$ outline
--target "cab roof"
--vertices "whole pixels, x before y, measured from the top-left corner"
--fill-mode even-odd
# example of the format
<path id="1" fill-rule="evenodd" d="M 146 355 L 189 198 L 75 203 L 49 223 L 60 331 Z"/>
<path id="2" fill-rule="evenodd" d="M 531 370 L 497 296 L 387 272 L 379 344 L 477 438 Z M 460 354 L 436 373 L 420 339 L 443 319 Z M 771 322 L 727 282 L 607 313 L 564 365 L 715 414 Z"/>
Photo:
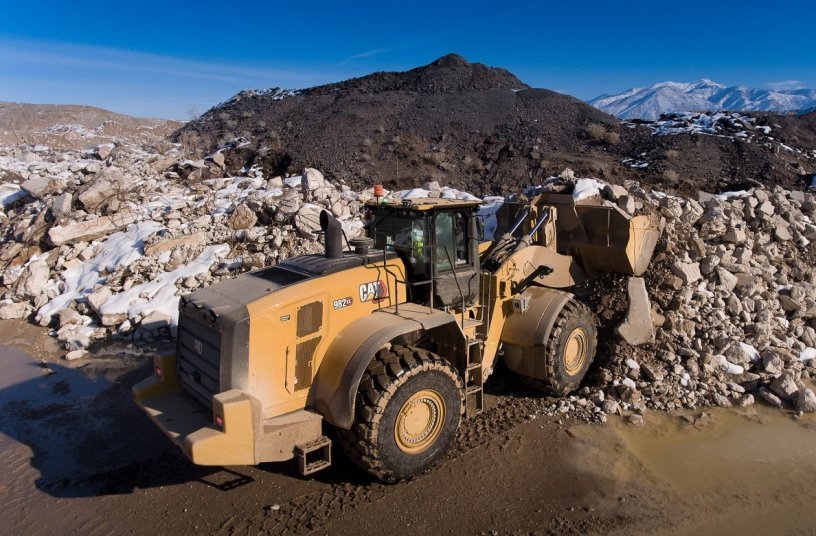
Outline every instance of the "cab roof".
<path id="1" fill-rule="evenodd" d="M 397 199 L 390 199 L 389 202 L 378 202 L 375 200 L 370 200 L 366 202 L 366 206 L 425 211 L 444 209 L 477 207 L 484 203 L 480 200 L 472 200 L 450 199 L 424 197 L 401 200 Z"/>

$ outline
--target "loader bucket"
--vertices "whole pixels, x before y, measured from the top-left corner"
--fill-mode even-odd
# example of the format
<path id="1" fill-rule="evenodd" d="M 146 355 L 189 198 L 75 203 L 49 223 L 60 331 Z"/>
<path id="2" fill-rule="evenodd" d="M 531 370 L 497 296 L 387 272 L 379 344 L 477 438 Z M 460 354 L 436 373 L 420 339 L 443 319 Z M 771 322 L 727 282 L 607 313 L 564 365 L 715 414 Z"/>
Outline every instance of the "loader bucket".
<path id="1" fill-rule="evenodd" d="M 598 198 L 575 203 L 571 195 L 557 194 L 541 194 L 537 204 L 554 206 L 557 210 L 556 228 L 557 246 L 559 253 L 570 255 L 577 259 L 589 276 L 599 272 L 615 272 L 631 275 L 640 276 L 646 271 L 660 235 L 660 218 L 655 215 L 642 215 L 633 217 L 610 203 L 603 204 Z"/>

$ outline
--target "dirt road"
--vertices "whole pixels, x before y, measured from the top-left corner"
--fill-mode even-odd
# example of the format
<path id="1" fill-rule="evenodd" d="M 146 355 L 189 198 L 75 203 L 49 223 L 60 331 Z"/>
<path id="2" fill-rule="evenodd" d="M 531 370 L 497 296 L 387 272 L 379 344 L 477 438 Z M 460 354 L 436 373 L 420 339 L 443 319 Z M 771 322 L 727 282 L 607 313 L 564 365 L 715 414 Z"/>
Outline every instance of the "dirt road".
<path id="1" fill-rule="evenodd" d="M 21 322 L 2 321 L 0 331 L 0 534 L 101 534 L 211 533 L 220 534 L 305 533 L 352 535 L 401 533 L 432 534 L 661 534 L 758 533 L 812 534 L 815 523 L 813 477 L 816 464 L 816 418 L 799 419 L 762 407 L 673 416 L 650 413 L 642 427 L 615 420 L 601 427 L 536 416 L 544 401 L 514 387 L 511 376 L 496 375 L 488 402 L 488 411 L 464 426 L 450 455 L 436 470 L 406 483 L 385 486 L 362 476 L 337 454 L 335 466 L 311 479 L 299 477 L 291 464 L 267 464 L 257 467 L 208 468 L 191 465 L 130 402 L 130 385 L 150 372 L 147 356 L 137 349 L 111 345 L 88 359 L 66 363 L 44 331 Z"/>

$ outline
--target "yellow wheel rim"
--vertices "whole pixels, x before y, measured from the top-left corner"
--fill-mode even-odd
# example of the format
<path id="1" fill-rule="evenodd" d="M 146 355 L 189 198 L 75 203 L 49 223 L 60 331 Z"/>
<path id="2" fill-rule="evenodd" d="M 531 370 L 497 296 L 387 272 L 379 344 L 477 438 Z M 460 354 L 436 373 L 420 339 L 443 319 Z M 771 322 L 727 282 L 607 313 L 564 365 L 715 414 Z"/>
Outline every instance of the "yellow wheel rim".
<path id="1" fill-rule="evenodd" d="M 586 332 L 581 328 L 575 328 L 570 334 L 564 347 L 563 357 L 565 369 L 568 375 L 573 376 L 579 373 L 586 361 L 587 355 L 587 344 L 588 338 Z"/>
<path id="2" fill-rule="evenodd" d="M 441 395 L 435 391 L 428 389 L 417 392 L 408 399 L 400 409 L 395 425 L 395 437 L 398 447 L 404 452 L 411 454 L 417 454 L 429 448 L 438 438 L 442 430 L 445 419 L 446 410 L 444 401 Z"/>

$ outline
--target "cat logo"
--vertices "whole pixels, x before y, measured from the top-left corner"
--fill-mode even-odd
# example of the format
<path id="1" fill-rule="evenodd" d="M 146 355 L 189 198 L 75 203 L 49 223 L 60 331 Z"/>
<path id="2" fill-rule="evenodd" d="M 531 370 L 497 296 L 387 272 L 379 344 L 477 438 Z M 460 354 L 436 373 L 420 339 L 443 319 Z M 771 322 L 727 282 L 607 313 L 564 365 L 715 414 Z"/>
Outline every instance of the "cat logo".
<path id="1" fill-rule="evenodd" d="M 203 353 L 203 345 L 201 341 L 195 338 L 194 343 L 194 347 L 196 352 L 200 355 Z"/>
<path id="2" fill-rule="evenodd" d="M 359 290 L 360 301 L 365 302 L 370 300 L 376 302 L 380 302 L 388 296 L 388 290 L 386 285 L 382 280 L 378 280 L 372 282 L 361 284 Z"/>

